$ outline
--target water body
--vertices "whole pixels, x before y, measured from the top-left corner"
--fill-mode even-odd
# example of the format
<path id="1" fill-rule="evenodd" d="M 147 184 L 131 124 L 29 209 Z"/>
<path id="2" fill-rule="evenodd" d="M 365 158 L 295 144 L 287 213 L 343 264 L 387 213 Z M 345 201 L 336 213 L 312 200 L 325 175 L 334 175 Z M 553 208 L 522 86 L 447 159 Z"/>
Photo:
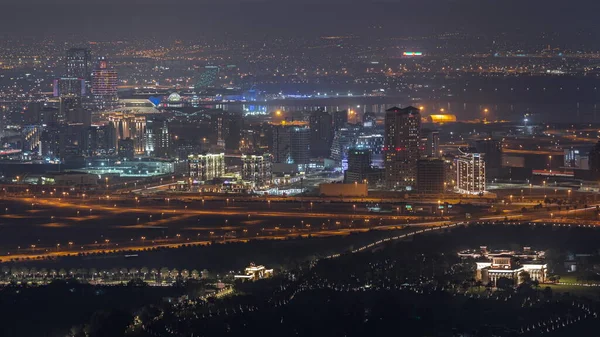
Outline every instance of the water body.
<path id="1" fill-rule="evenodd" d="M 428 78 L 415 78 L 407 79 L 405 84 L 409 89 L 402 90 L 401 94 L 384 97 L 368 97 L 364 96 L 294 99 L 271 101 L 266 104 L 249 104 L 229 107 L 237 110 L 271 112 L 276 110 L 294 111 L 323 109 L 327 111 L 335 111 L 353 109 L 359 112 L 370 112 L 381 113 L 393 106 L 405 106 L 412 105 L 424 107 L 424 114 L 438 113 L 442 110 L 447 113 L 456 114 L 459 120 L 483 118 L 522 121 L 526 113 L 532 122 L 583 123 L 600 123 L 600 78 L 589 76 L 584 77 L 568 76 L 523 76 L 501 77 L 476 77 L 468 76 L 457 78 L 440 77 Z"/>

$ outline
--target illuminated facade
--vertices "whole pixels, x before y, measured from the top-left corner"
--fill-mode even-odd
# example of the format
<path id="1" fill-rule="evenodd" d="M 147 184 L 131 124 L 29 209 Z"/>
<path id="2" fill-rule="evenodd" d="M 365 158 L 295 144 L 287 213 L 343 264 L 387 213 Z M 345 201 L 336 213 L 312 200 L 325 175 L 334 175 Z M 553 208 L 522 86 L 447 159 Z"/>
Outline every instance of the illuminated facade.
<path id="1" fill-rule="evenodd" d="M 515 286 L 525 281 L 526 275 L 532 280 L 536 280 L 540 282 L 545 282 L 547 274 L 547 264 L 537 260 L 520 262 L 518 259 L 511 255 L 499 255 L 491 258 L 491 261 L 480 262 L 476 262 L 476 280 L 481 281 L 485 284 L 491 282 L 495 287 L 501 278 L 505 278 L 513 282 Z"/>
<path id="2" fill-rule="evenodd" d="M 83 79 L 86 81 L 89 81 L 91 70 L 91 57 L 89 49 L 79 48 L 72 48 L 67 51 L 65 62 L 66 76 L 70 78 Z"/>
<path id="3" fill-rule="evenodd" d="M 225 156 L 223 152 L 219 154 L 200 154 L 188 156 L 189 177 L 198 181 L 208 181 L 225 175 Z"/>
<path id="4" fill-rule="evenodd" d="M 97 66 L 92 75 L 92 94 L 100 106 L 115 104 L 117 101 L 117 91 L 118 79 L 116 70 L 110 68 L 108 62 L 105 58 L 99 58 Z"/>
<path id="5" fill-rule="evenodd" d="M 157 117 L 146 120 L 145 149 L 146 155 L 157 157 L 168 157 L 170 153 L 170 138 L 168 120 L 165 118 Z"/>
<path id="6" fill-rule="evenodd" d="M 387 110 L 385 117 L 384 154 L 385 179 L 386 185 L 389 189 L 414 190 L 416 183 L 416 178 L 417 162 L 420 157 L 421 147 L 421 119 L 419 109 L 411 106 L 404 108 L 399 108 L 395 107 Z"/>
<path id="7" fill-rule="evenodd" d="M 301 171 L 305 170 L 310 161 L 310 128 L 303 123 L 299 122 L 295 122 L 293 123 L 283 123 L 280 125 L 275 125 L 273 128 L 273 142 L 271 147 L 275 163 L 296 164 Z"/>
<path id="8" fill-rule="evenodd" d="M 486 189 L 486 179 L 484 155 L 473 151 L 474 149 L 463 149 L 458 149 L 462 152 L 456 160 L 456 169 L 457 175 L 456 184 L 456 188 L 459 193 L 478 195 L 477 194 L 485 193 Z"/>
<path id="9" fill-rule="evenodd" d="M 108 118 L 110 124 L 111 122 L 115 129 L 114 136 L 114 143 L 118 148 L 120 140 L 129 139 L 133 140 L 133 145 L 135 154 L 144 154 L 145 150 L 146 119 L 145 116 L 117 112 L 109 115 Z"/>
<path id="10" fill-rule="evenodd" d="M 259 188 L 268 187 L 272 182 L 272 171 L 273 157 L 269 154 L 265 154 L 261 155 L 242 155 L 242 180 L 252 182 L 255 188 Z"/>
<path id="11" fill-rule="evenodd" d="M 245 275 L 234 275 L 234 279 L 243 279 L 256 281 L 257 280 L 271 277 L 273 274 L 273 269 L 268 269 L 262 265 L 258 265 L 251 264 L 249 267 L 245 268 Z"/>

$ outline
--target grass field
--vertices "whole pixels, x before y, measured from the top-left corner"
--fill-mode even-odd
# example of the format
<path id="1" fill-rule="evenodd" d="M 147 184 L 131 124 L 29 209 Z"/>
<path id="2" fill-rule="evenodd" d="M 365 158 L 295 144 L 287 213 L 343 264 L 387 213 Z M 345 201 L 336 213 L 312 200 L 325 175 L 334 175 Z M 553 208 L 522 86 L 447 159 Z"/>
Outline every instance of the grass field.
<path id="1" fill-rule="evenodd" d="M 579 286 L 573 285 L 559 285 L 551 284 L 553 285 L 545 284 L 540 284 L 540 289 L 542 290 L 546 287 L 550 287 L 554 293 L 569 293 L 573 295 L 578 296 L 586 297 L 595 299 L 600 297 L 600 287 Z"/>

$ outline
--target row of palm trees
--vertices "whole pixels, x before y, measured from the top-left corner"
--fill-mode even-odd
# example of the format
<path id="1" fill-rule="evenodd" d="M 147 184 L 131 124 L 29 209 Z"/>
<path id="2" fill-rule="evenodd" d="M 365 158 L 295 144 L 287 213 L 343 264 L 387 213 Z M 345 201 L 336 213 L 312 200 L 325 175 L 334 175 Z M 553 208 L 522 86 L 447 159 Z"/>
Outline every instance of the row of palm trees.
<path id="1" fill-rule="evenodd" d="M 159 269 L 143 267 L 141 268 L 114 268 L 106 270 L 98 270 L 94 268 L 88 269 L 52 269 L 40 268 L 42 269 L 13 266 L 14 267 L 3 266 L 1 270 L 0 277 L 3 281 L 12 281 L 16 280 L 23 281 L 47 281 L 55 279 L 64 279 L 73 278 L 85 280 L 100 281 L 126 281 L 134 279 L 141 279 L 145 281 L 152 281 L 156 282 L 163 281 L 171 281 L 177 279 L 200 279 L 202 275 L 206 275 L 207 271 L 200 272 L 195 269 L 190 271 L 187 269 L 178 270 L 165 267 Z"/>

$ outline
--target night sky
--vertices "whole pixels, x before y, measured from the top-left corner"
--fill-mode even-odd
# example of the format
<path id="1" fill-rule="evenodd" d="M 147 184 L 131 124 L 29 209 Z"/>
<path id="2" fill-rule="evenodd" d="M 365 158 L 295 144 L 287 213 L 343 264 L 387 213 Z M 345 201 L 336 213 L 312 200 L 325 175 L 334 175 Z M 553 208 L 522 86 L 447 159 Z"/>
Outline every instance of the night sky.
<path id="1" fill-rule="evenodd" d="M 0 24 L 1 32 L 7 35 L 55 35 L 84 34 L 92 38 L 126 36 L 155 36 L 191 38 L 200 35 L 219 36 L 228 33 L 236 34 L 299 35 L 354 33 L 363 35 L 384 34 L 392 36 L 435 33 L 460 30 L 469 33 L 499 33 L 535 35 L 540 32 L 556 32 L 571 40 L 583 34 L 582 40 L 591 41 L 589 34 L 600 30 L 596 16 L 600 9 L 600 2 L 593 0 L 560 1 L 556 0 L 454 0 L 392 0 L 375 2 L 366 0 L 281 0 L 274 2 L 246 0 L 174 0 L 170 1 L 144 0 L 0 0 L 4 14 Z M 382 27 L 380 31 L 372 31 L 368 28 L 376 25 Z"/>

